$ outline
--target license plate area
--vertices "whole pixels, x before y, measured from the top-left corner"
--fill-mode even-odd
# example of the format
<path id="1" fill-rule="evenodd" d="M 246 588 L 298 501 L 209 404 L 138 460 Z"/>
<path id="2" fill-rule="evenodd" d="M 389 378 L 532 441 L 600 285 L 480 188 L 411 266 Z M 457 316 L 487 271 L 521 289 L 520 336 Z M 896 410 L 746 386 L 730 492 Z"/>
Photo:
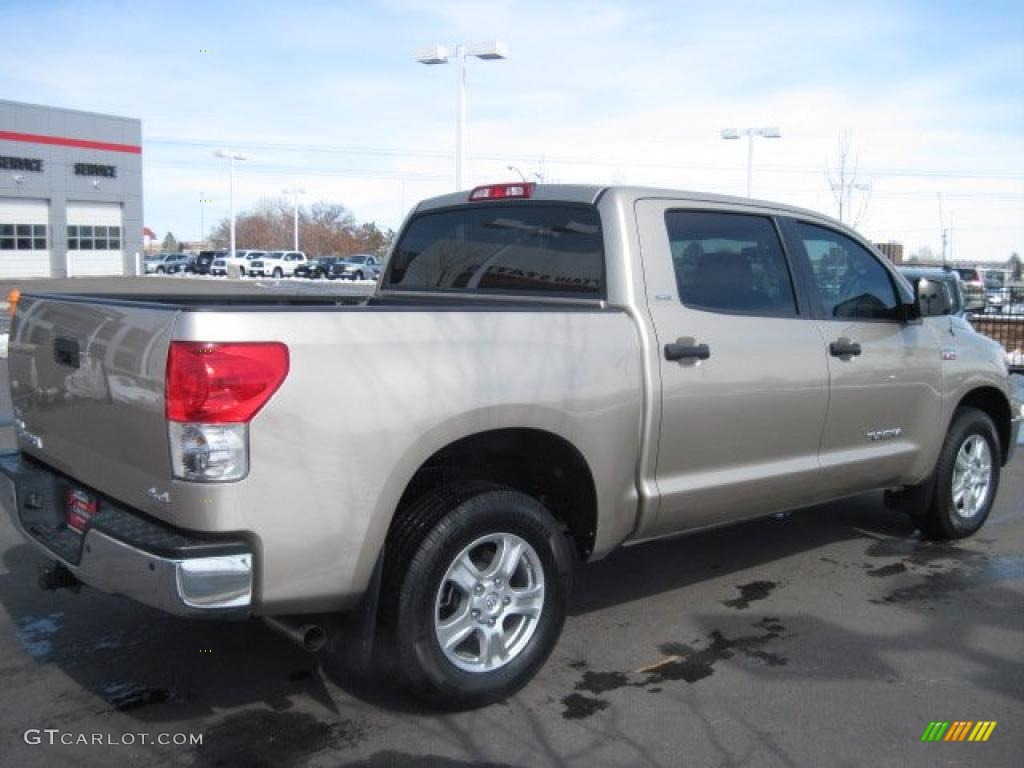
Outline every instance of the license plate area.
<path id="1" fill-rule="evenodd" d="M 73 488 L 68 489 L 66 499 L 66 524 L 69 529 L 79 534 L 83 534 L 89 521 L 97 512 L 98 504 L 96 496 L 81 489 Z"/>

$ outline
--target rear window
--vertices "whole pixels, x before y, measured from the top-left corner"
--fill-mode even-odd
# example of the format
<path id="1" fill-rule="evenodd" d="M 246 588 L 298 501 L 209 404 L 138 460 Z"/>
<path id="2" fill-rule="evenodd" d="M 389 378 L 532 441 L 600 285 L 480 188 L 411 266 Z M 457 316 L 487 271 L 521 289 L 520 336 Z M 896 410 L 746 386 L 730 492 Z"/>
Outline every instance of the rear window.
<path id="1" fill-rule="evenodd" d="M 594 208 L 585 206 L 519 203 L 511 205 L 485 204 L 424 214 L 411 221 L 394 253 L 382 287 L 393 289 L 550 295 L 578 298 L 602 298 L 604 294 L 604 251 L 599 215 Z"/>

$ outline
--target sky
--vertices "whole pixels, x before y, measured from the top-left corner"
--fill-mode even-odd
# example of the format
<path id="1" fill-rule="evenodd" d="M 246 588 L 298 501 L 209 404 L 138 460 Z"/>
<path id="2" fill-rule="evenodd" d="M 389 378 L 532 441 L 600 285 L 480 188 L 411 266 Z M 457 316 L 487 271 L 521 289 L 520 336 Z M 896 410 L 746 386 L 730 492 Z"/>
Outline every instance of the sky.
<path id="1" fill-rule="evenodd" d="M 213 151 L 231 146 L 249 157 L 236 169 L 235 209 L 243 210 L 288 188 L 303 187 L 302 203 L 325 200 L 347 205 L 357 218 L 396 228 L 417 200 L 454 190 L 455 67 L 419 65 L 415 54 L 426 46 L 502 39 L 510 48 L 508 60 L 468 62 L 465 187 L 537 173 L 550 182 L 647 185 L 741 195 L 746 192 L 747 141 L 723 141 L 721 129 L 779 126 L 782 138 L 754 140 L 753 196 L 838 214 L 826 169 L 837 167 L 840 136 L 848 135 L 857 171 L 853 205 L 857 229 L 875 241 L 899 240 L 910 254 L 926 246 L 939 255 L 945 227 L 953 259 L 1003 261 L 1014 251 L 1024 254 L 1024 3 L 1010 2 L 715 2 L 449 0 L 369 2 L 63 2 L 0 0 L 6 33 L 0 76 L 0 98 L 137 117 L 142 119 L 145 223 L 162 236 L 170 230 L 180 240 L 194 240 L 228 213 L 228 169 Z"/>

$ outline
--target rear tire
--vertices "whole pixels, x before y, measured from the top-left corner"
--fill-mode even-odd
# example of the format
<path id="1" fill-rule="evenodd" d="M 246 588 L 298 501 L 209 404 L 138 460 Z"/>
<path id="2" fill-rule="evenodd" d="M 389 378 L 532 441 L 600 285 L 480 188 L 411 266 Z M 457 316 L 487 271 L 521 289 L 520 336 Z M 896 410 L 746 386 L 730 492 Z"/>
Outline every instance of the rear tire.
<path id="1" fill-rule="evenodd" d="M 889 504 L 908 514 L 927 539 L 950 540 L 968 537 L 978 531 L 986 521 L 997 493 L 1000 476 L 1001 450 L 995 426 L 988 414 L 976 408 L 967 407 L 959 409 L 955 415 L 944 442 L 933 475 L 925 482 L 888 496 Z"/>
<path id="2" fill-rule="evenodd" d="M 572 552 L 554 517 L 535 499 L 512 489 L 485 484 L 458 484 L 432 491 L 412 505 L 395 524 L 389 538 L 384 570 L 382 606 L 385 619 L 391 618 L 401 670 L 413 690 L 422 698 L 445 708 L 465 708 L 485 705 L 509 697 L 527 683 L 543 665 L 557 641 L 564 623 L 570 583 Z"/>
<path id="3" fill-rule="evenodd" d="M 283 276 L 283 272 L 281 268 L 275 268 L 272 274 L 273 278 L 277 279 L 281 279 Z"/>

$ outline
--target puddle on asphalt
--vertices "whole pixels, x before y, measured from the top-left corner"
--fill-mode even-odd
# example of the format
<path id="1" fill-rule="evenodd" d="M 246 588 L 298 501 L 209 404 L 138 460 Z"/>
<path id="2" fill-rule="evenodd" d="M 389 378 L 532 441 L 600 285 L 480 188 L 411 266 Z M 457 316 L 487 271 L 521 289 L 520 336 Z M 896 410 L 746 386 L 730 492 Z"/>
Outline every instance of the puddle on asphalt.
<path id="1" fill-rule="evenodd" d="M 946 602 L 956 593 L 973 587 L 1003 580 L 1024 578 L 1024 557 L 1017 555 L 994 555 L 949 542 L 934 542 L 916 539 L 878 539 L 869 545 L 865 553 L 870 558 L 895 558 L 900 561 L 866 571 L 870 576 L 882 577 L 906 574 L 915 579 L 914 583 L 901 585 L 880 598 L 869 600 L 875 604 L 901 604 L 919 602 Z"/>
<path id="2" fill-rule="evenodd" d="M 203 743 L 195 751 L 195 766 L 202 768 L 243 765 L 253 768 L 285 768 L 307 764 L 311 757 L 321 753 L 329 753 L 354 747 L 366 738 L 364 725 L 352 720 L 322 721 L 307 713 L 254 710 L 236 713 L 213 725 L 205 728 Z M 333 755 L 332 763 L 337 764 L 337 756 Z"/>
<path id="3" fill-rule="evenodd" d="M 755 581 L 748 584 L 740 585 L 736 588 L 740 591 L 740 597 L 730 600 L 722 601 L 722 605 L 740 610 L 746 610 L 750 605 L 750 603 L 765 599 L 778 585 L 777 583 L 768 581 Z"/>
<path id="4" fill-rule="evenodd" d="M 569 664 L 571 668 L 583 671 L 572 693 L 562 698 L 564 719 L 582 719 L 608 708 L 609 702 L 600 695 L 623 688 L 642 688 L 653 694 L 662 691 L 664 685 L 681 681 L 692 685 L 712 675 L 716 664 L 739 655 L 773 667 L 786 665 L 789 661 L 783 656 L 768 650 L 763 647 L 781 637 L 784 627 L 777 617 L 765 617 L 752 624 L 762 633 L 730 638 L 717 629 L 709 634 L 703 648 L 683 643 L 665 643 L 658 650 L 665 656 L 662 660 L 632 673 L 586 670 L 586 662 L 576 661 Z"/>
<path id="5" fill-rule="evenodd" d="M 18 620 L 19 627 L 17 631 L 17 637 L 19 644 L 28 654 L 37 660 L 47 660 L 52 652 L 52 642 L 51 637 L 59 631 L 63 612 L 56 612 L 43 617 L 26 616 Z"/>
<path id="6" fill-rule="evenodd" d="M 867 571 L 867 575 L 878 578 L 882 578 L 907 572 L 907 567 L 902 563 L 896 563 L 872 569 Z"/>
<path id="7" fill-rule="evenodd" d="M 143 687 L 132 684 L 118 683 L 108 685 L 102 689 L 103 694 L 113 710 L 120 711 L 129 711 L 156 704 L 184 702 L 184 697 L 180 696 L 173 688 Z"/>

